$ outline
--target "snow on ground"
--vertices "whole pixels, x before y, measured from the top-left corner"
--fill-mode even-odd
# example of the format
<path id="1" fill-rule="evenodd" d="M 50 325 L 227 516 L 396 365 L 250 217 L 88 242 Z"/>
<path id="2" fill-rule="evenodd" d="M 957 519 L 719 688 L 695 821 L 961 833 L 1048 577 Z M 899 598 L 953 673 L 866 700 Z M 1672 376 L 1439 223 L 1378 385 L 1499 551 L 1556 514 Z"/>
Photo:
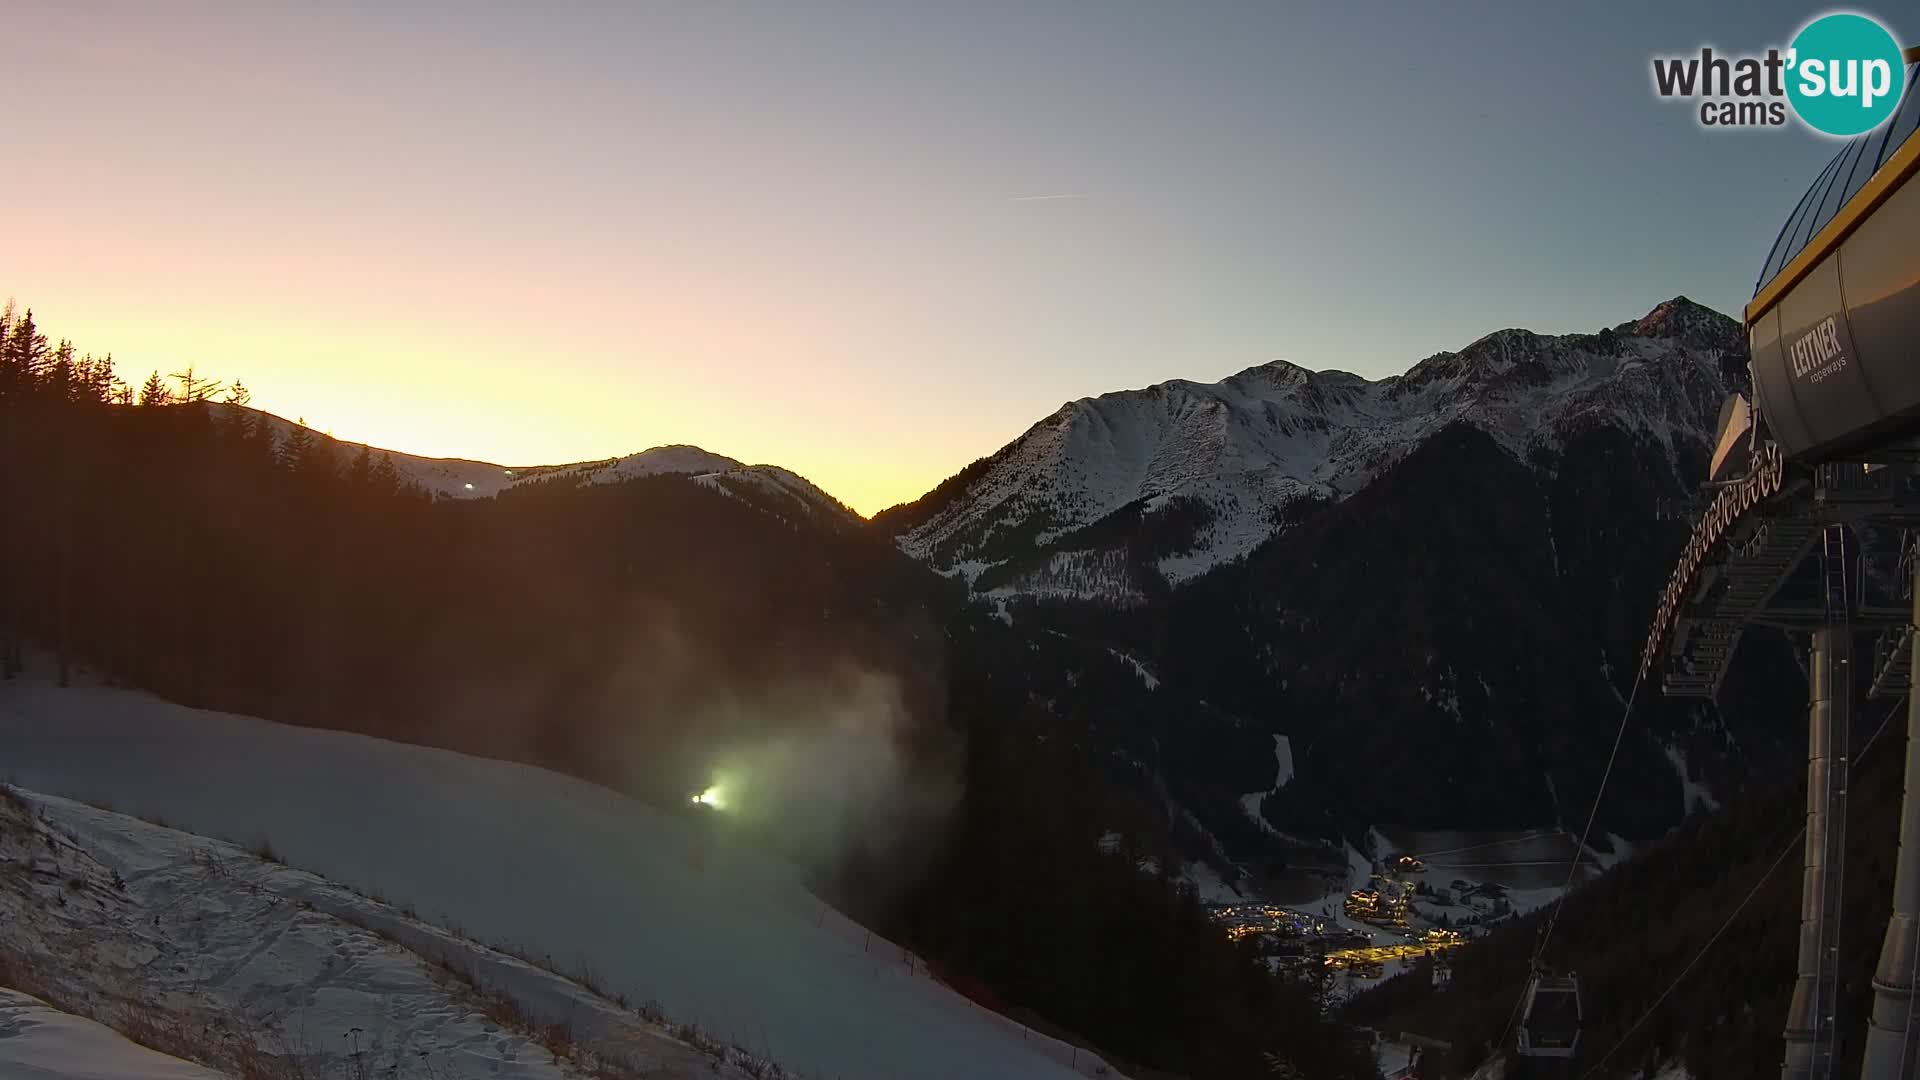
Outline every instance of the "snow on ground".
<path id="1" fill-rule="evenodd" d="M 1366 486 L 1433 435 L 1459 422 L 1479 427 L 1521 463 L 1560 449 L 1572 435 L 1606 424 L 1651 440 L 1673 457 L 1676 438 L 1699 439 L 1723 390 L 1718 348 L 1691 344 L 1681 326 L 1699 325 L 1701 315 L 1671 303 L 1603 340 L 1585 336 L 1545 337 L 1515 330 L 1496 331 L 1458 351 L 1432 355 L 1403 374 L 1376 381 L 1341 371 L 1313 372 L 1282 360 L 1250 368 L 1214 384 L 1180 380 L 1069 402 L 994 454 L 957 496 L 898 540 L 903 551 L 945 569 L 963 562 L 997 562 L 1132 509 L 1147 518 L 1180 508 L 1205 520 L 1188 549 L 1157 564 L 1170 584 L 1249 554 L 1276 531 L 1276 518 L 1305 498 L 1341 500 Z M 1081 578 L 1081 589 L 1113 588 L 1115 601 L 1130 602 L 1128 577 Z M 1029 582 L 1002 584 L 1020 592 Z"/>
<path id="2" fill-rule="evenodd" d="M 1384 1080 L 1400 1080 L 1410 1074 L 1415 1049 L 1408 1044 L 1392 1041 L 1381 1041 L 1376 1048 L 1377 1061 Z"/>
<path id="3" fill-rule="evenodd" d="M 664 1004 L 666 1014 L 801 1072 L 835 1077 L 1058 1078 L 1102 1068 L 1092 1055 L 1034 1035 L 926 977 L 924 965 L 825 907 L 804 889 L 794 867 L 730 839 L 723 820 L 665 814 L 584 782 L 535 768 L 347 734 L 174 706 L 140 693 L 92 687 L 65 690 L 26 678 L 0 690 L 0 777 L 35 790 L 98 803 L 204 835 L 269 844 L 291 865 L 420 914 L 422 920 L 569 971 L 589 965 L 608 994 Z"/>
<path id="4" fill-rule="evenodd" d="M 1369 834 L 1382 860 L 1403 853 L 1415 855 L 1426 862 L 1425 880 L 1434 887 L 1447 887 L 1455 878 L 1478 884 L 1494 884 L 1513 892 L 1564 886 L 1577 839 L 1558 827 L 1521 830 L 1426 830 L 1392 827 L 1386 830 L 1375 829 Z M 1604 859 L 1590 848 L 1580 858 L 1581 872 L 1576 881 L 1587 880 L 1624 855 L 1624 847 Z"/>
<path id="5" fill-rule="evenodd" d="M 1399 939 L 1383 928 L 1348 917 L 1343 910 L 1350 889 L 1341 888 L 1328 891 L 1319 901 L 1305 907 L 1323 921 L 1349 932 L 1359 934 L 1381 943 Z"/>
<path id="6" fill-rule="evenodd" d="M 1573 839 L 1559 830 L 1423 831 L 1394 827 L 1369 829 L 1368 840 L 1385 864 L 1402 854 L 1415 854 L 1426 861 L 1426 870 L 1415 872 L 1396 871 L 1399 877 L 1427 885 L 1433 894 L 1452 891 L 1457 880 L 1475 887 L 1498 886 L 1498 893 L 1482 893 L 1464 904 L 1443 905 L 1426 898 L 1414 901 L 1413 910 L 1430 923 L 1442 915 L 1457 923 L 1471 916 L 1485 923 L 1510 917 L 1493 915 L 1494 897 L 1505 900 L 1514 918 L 1550 906 L 1564 894 Z M 1346 887 L 1330 891 L 1311 907 L 1318 915 L 1344 928 L 1372 935 L 1387 933 L 1372 925 L 1347 918 L 1342 912 L 1347 890 L 1369 886 L 1374 867 L 1357 848 L 1347 844 L 1349 871 Z M 1605 857 L 1589 850 L 1575 885 L 1632 854 L 1624 840 L 1611 836 L 1616 849 Z"/>
<path id="7" fill-rule="evenodd" d="M 1603 870 L 1609 870 L 1632 856 L 1633 850 L 1631 843 L 1621 836 L 1608 832 L 1607 837 L 1611 847 L 1610 851 L 1601 851 L 1589 846 L 1586 850 L 1593 862 Z"/>
<path id="8" fill-rule="evenodd" d="M 1235 904 L 1247 899 L 1240 892 L 1227 883 L 1209 866 L 1201 861 L 1187 864 L 1185 878 L 1194 885 L 1199 901 L 1204 904 Z"/>
<path id="9" fill-rule="evenodd" d="M 1157 689 L 1159 685 L 1159 680 L 1143 663 L 1131 656 L 1118 650 L 1109 648 L 1109 653 L 1119 660 L 1130 665 L 1147 690 Z M 1002 610 L 1004 610 L 1004 600 L 1001 600 Z"/>
<path id="10" fill-rule="evenodd" d="M 1020 574 L 1015 580 L 986 591 L 985 595 L 992 597 L 1040 597 L 1060 599 L 1105 598 L 1119 603 L 1136 604 L 1145 601 L 1146 595 L 1133 580 L 1125 560 L 1118 552 L 1101 550 L 1053 551 L 1037 566 Z"/>
<path id="11" fill-rule="evenodd" d="M 736 466 L 722 471 L 702 473 L 693 476 L 694 482 L 729 497 L 738 497 L 737 489 L 752 489 L 784 499 L 789 507 L 797 509 L 806 517 L 848 523 L 859 520 L 855 513 L 812 483 L 784 468 L 768 465 Z"/>
<path id="12" fill-rule="evenodd" d="M 108 1027 L 55 1008 L 40 999 L 0 987 L 0 1075 L 13 1080 L 48 1080 L 59 1077 L 75 1080 L 222 1080 L 221 1074 L 138 1045 Z"/>
<path id="13" fill-rule="evenodd" d="M 1358 889 L 1365 887 L 1373 875 L 1373 866 L 1370 860 L 1349 842 L 1346 846 L 1347 861 L 1349 870 L 1347 890 Z M 1344 896 L 1345 889 L 1339 895 Z"/>
<path id="14" fill-rule="evenodd" d="M 1293 758 L 1289 738 L 1283 735 L 1273 735 L 1276 770 L 1274 782 L 1268 790 L 1244 794 L 1239 801 L 1246 816 L 1267 833 L 1279 835 L 1261 811 L 1261 805 L 1266 796 L 1276 793 L 1294 778 Z"/>
<path id="15" fill-rule="evenodd" d="M 561 465 L 508 467 L 467 460 L 424 458 L 395 453 L 390 454 L 398 470 L 434 493 L 453 498 L 489 497 L 528 481 L 564 476 L 579 478 L 589 483 L 607 483 L 641 476 L 670 474 L 703 475 L 728 472 L 744 468 L 742 462 L 690 446 L 679 445 L 652 448 L 626 457 Z"/>
<path id="16" fill-rule="evenodd" d="M 1256 825 L 1269 835 L 1280 835 L 1265 817 L 1261 807 L 1268 792 L 1262 791 L 1244 794 L 1239 801 L 1245 815 Z"/>
<path id="17" fill-rule="evenodd" d="M 270 862 L 246 850 L 61 798 L 23 793 L 35 817 L 10 811 L 0 825 L 0 970 L 35 991 L 175 1053 L 244 1074 L 265 1070 L 280 1073 L 431 1075 L 442 1080 L 541 1080 L 588 1075 L 579 1062 L 563 1062 L 540 1040 L 553 1024 L 566 1024 L 574 1045 L 590 1045 L 607 1061 L 648 1077 L 747 1076 L 741 1069 L 718 1063 L 654 1023 L 565 978 L 422 923 L 402 912 L 307 873 Z"/>
<path id="18" fill-rule="evenodd" d="M 1366 837 L 1367 848 L 1374 853 L 1374 857 L 1383 861 L 1398 853 L 1399 849 L 1398 845 L 1377 826 L 1369 827 Z"/>
<path id="19" fill-rule="evenodd" d="M 789 470 L 771 465 L 752 465 L 690 445 L 679 444 L 655 447 L 622 457 L 552 465 L 508 466 L 467 459 L 426 457 L 372 447 L 373 455 L 389 459 L 399 474 L 439 497 L 464 499 L 492 497 L 520 485 L 559 477 L 587 484 L 613 483 L 641 476 L 682 474 L 709 488 L 732 496 L 734 486 L 755 488 L 793 499 L 808 515 L 849 522 L 859 521 L 858 515 L 816 485 Z M 295 428 L 305 426 L 268 413 L 258 412 L 281 440 L 289 437 Z M 355 444 L 336 444 L 336 452 L 351 457 L 361 452 Z"/>
<path id="20" fill-rule="evenodd" d="M 1377 977 L 1362 976 L 1350 968 L 1338 971 L 1333 980 L 1336 995 L 1343 999 L 1350 998 L 1400 975 L 1415 970 L 1416 962 L 1409 958 L 1392 958 L 1382 962 L 1382 973 Z"/>
<path id="21" fill-rule="evenodd" d="M 1504 895 L 1516 916 L 1523 916 L 1546 907 L 1556 902 L 1564 893 L 1563 887 L 1557 885 L 1526 889 L 1514 888 L 1505 888 Z"/>
<path id="22" fill-rule="evenodd" d="M 1673 768 L 1682 788 L 1682 816 L 1691 814 L 1697 806 L 1709 811 L 1718 810 L 1719 804 L 1709 789 L 1703 784 L 1690 778 L 1688 762 L 1683 749 L 1673 745 L 1664 745 L 1663 749 L 1666 757 Z"/>

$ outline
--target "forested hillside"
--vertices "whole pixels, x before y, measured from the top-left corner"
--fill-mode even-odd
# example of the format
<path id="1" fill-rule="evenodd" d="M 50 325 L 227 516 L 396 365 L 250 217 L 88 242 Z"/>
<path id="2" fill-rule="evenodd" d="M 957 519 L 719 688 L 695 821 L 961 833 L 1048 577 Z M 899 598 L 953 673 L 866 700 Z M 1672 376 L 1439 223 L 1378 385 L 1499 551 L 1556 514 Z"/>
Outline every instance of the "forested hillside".
<path id="1" fill-rule="evenodd" d="M 1223 837 L 1244 796 L 1273 787 L 1258 746 L 1268 735 L 1288 738 L 1297 770 L 1261 803 L 1263 822 L 1286 832 L 1365 844 L 1370 828 L 1398 824 L 1470 829 L 1567 826 L 1590 807 L 1657 596 L 1689 526 L 1669 509 L 1693 495 L 1718 403 L 1745 384 L 1746 347 L 1737 322 L 1679 296 L 1635 319 L 1588 334 L 1545 335 L 1502 329 L 1380 381 L 1271 363 L 1211 385 L 1176 381 L 1074 401 L 915 502 L 877 515 L 873 526 L 1021 621 L 1119 650 L 1152 671 L 1164 701 L 1196 701 L 1237 722 L 1208 724 L 1201 739 L 1163 715 L 1154 734 L 1192 750 L 1164 769 L 1182 801 Z M 1680 821 L 1691 784 L 1719 793 L 1794 766 L 1799 723 L 1780 634 L 1752 632 L 1718 705 L 1645 695 L 1599 814 L 1599 835 L 1650 841 Z"/>
<path id="2" fill-rule="evenodd" d="M 444 501 L 407 485 L 382 455 L 295 427 L 283 439 L 232 390 L 195 373 L 147 378 L 138 393 L 114 378 L 111 363 L 50 342 L 28 315 L 10 312 L 0 327 L 0 618 L 11 672 L 29 644 L 185 703 L 543 763 L 675 806 L 707 784 L 715 761 L 739 750 L 858 736 L 890 772 L 885 778 L 826 777 L 878 803 L 833 806 L 832 844 L 820 845 L 814 786 L 787 787 L 797 811 L 760 822 L 766 838 L 808 861 L 835 902 L 921 951 L 975 996 L 1069 1032 L 1147 1070 L 1198 1077 L 1260 1076 L 1277 1060 L 1315 1077 L 1368 1076 L 1372 1063 L 1307 986 L 1283 983 L 1225 940 L 1174 878 L 1139 873 L 1130 853 L 1105 853 L 1097 842 L 1125 807 L 1159 807 L 1162 796 L 1144 778 L 1130 791 L 1094 732 L 1098 709 L 1045 707 L 1019 672 L 1045 635 L 963 610 L 950 586 L 868 532 L 809 528 L 679 476 L 648 476 L 616 484 L 530 483 L 494 498 Z M 1115 662 L 1093 679 L 1133 685 L 1134 674 Z"/>

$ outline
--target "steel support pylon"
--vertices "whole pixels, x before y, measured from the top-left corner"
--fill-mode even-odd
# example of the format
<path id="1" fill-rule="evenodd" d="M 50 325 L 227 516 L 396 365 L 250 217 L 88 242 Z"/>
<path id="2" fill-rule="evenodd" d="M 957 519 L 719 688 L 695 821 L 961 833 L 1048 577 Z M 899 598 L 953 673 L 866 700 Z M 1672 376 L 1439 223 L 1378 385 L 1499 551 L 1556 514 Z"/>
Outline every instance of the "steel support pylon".
<path id="1" fill-rule="evenodd" d="M 1920 786 L 1920 698 L 1909 684 L 1907 696 L 1907 738 L 1904 791 L 1891 913 L 1873 980 L 1873 1004 L 1863 1056 L 1861 1080 L 1911 1080 L 1920 1074 L 1920 1023 L 1916 1017 L 1916 973 L 1920 973 L 1920 800 L 1915 789 Z M 1914 625 L 1920 628 L 1920 581 L 1910 577 Z M 1915 650 L 1913 672 L 1920 672 L 1920 631 L 1910 635 L 1910 647 Z M 1920 570 L 1920 559 L 1909 559 L 1911 570 Z"/>
<path id="2" fill-rule="evenodd" d="M 1833 1075 L 1842 882 L 1843 878 L 1851 700 L 1851 631 L 1848 625 L 1844 527 L 1830 525 L 1821 558 L 1827 594 L 1826 623 L 1812 633 L 1809 654 L 1809 735 L 1807 825 L 1804 848 L 1802 914 L 1794 990 L 1784 1033 L 1783 1080 L 1826 1080 Z"/>

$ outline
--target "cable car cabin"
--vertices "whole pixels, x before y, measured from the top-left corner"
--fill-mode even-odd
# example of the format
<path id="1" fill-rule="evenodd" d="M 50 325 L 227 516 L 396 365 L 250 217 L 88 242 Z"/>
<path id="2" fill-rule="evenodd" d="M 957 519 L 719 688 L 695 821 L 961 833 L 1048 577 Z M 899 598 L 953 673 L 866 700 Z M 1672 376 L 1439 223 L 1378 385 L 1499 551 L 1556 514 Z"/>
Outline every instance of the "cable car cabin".
<path id="1" fill-rule="evenodd" d="M 1768 433 L 1790 458 L 1812 461 L 1858 456 L 1881 449 L 1920 449 L 1920 183 L 1913 176 L 1920 168 L 1920 88 L 1920 54 L 1909 49 L 1906 91 L 1895 114 L 1877 129 L 1850 140 L 1813 183 L 1778 235 L 1745 313 L 1756 405 Z"/>
<path id="2" fill-rule="evenodd" d="M 1570 1058 L 1574 1055 L 1580 1032 L 1582 1012 L 1577 978 L 1570 976 L 1536 974 L 1531 978 L 1519 1027 L 1517 1049 L 1520 1056 L 1536 1058 Z"/>

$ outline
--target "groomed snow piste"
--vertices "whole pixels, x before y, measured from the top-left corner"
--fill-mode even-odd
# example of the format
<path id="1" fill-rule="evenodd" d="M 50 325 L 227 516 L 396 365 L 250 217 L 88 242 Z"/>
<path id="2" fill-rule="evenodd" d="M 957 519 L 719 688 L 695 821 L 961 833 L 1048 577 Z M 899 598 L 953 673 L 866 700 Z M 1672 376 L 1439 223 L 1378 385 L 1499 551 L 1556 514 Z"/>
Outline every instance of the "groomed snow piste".
<path id="1" fill-rule="evenodd" d="M 789 1080 L 752 1054 L 691 1031 L 673 1031 L 648 1007 L 630 1008 L 578 982 L 418 920 L 408 912 L 243 848 L 62 798 L 9 787 L 0 793 L 0 983 L 118 1032 L 134 1043 L 235 1076 L 339 1077 L 406 1076 L 434 1080 L 709 1080 L 750 1080 L 749 1066 L 775 1080 Z M 30 1054 L 40 1068 L 70 1067 L 42 1045 Z M 48 1074 L 99 1080 L 100 1072 L 76 1067 Z M 95 1029 L 64 1023 L 62 1044 Z"/>
<path id="2" fill-rule="evenodd" d="M 1099 1074 L 1099 1060 L 971 1005 L 885 942 L 872 939 L 807 893 L 791 865 L 729 840 L 722 826 L 659 812 L 604 789 L 545 770 L 364 737 L 176 706 L 137 692 L 87 686 L 62 690 L 30 677 L 0 687 L 0 780 L 248 846 L 269 845 L 287 864 L 416 912 L 420 920 L 529 956 L 558 971 L 590 970 L 608 994 L 662 1003 L 668 1016 L 804 1074 L 841 1078 L 1050 1078 Z"/>

